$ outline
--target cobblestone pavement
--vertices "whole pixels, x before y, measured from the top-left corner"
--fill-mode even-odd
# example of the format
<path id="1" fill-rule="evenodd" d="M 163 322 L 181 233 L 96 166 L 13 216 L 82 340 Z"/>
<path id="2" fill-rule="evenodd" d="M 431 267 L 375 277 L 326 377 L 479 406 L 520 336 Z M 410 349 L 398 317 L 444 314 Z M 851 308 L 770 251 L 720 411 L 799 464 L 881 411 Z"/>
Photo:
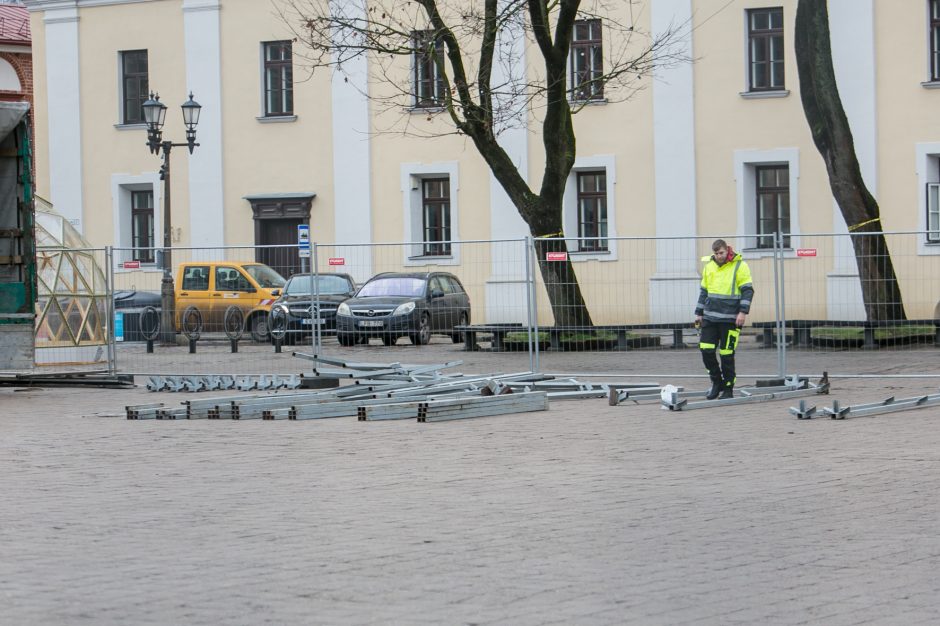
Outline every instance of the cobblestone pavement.
<path id="1" fill-rule="evenodd" d="M 136 390 L 0 389 L 0 624 L 699 624 L 935 624 L 940 622 L 940 500 L 940 407 L 843 421 L 798 421 L 787 413 L 787 402 L 688 412 L 668 412 L 651 405 L 610 407 L 605 400 L 554 402 L 549 412 L 430 424 L 407 422 L 360 423 L 347 418 L 296 422 L 126 421 L 124 405 L 156 401 L 174 404 L 187 396 Z M 874 379 L 835 379 L 832 395 L 816 404 L 855 403 L 936 392 L 936 379 Z M 893 374 L 910 366 L 910 353 L 845 353 L 820 364 Z M 697 357 L 688 353 L 622 354 L 606 365 L 630 372 L 656 371 Z M 475 366 L 512 371 L 520 361 L 473 353 Z M 925 351 L 917 358 L 920 371 L 936 370 L 937 354 Z M 455 356 L 448 346 L 431 346 L 425 354 L 443 361 Z M 378 348 L 355 353 L 382 361 L 397 353 Z M 572 355 L 557 364 L 574 369 L 595 357 Z"/>

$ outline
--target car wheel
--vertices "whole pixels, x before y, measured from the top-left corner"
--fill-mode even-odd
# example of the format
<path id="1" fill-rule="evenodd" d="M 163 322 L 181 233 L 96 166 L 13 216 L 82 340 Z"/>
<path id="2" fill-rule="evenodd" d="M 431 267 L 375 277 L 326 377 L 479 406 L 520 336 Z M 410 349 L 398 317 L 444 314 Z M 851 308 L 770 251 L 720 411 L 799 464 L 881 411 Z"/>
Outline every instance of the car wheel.
<path id="1" fill-rule="evenodd" d="M 455 332 L 451 334 L 452 342 L 456 344 L 464 342 L 464 332 Z M 458 325 L 463 326 L 468 325 L 469 321 L 467 313 L 461 313 L 459 320 Z"/>
<path id="2" fill-rule="evenodd" d="M 265 343 L 269 341 L 270 336 L 268 324 L 267 315 L 260 314 L 251 318 L 250 327 L 250 333 L 253 341 L 258 342 Z"/>
<path id="3" fill-rule="evenodd" d="M 398 337 L 390 334 L 385 334 L 381 337 L 384 345 L 389 346 L 395 345 L 397 343 Z"/>
<path id="4" fill-rule="evenodd" d="M 338 342 L 341 346 L 348 347 L 355 345 L 357 342 L 357 337 L 352 333 L 338 333 L 337 338 Z"/>
<path id="5" fill-rule="evenodd" d="M 427 313 L 421 315 L 418 324 L 418 328 L 416 332 L 412 334 L 411 338 L 414 345 L 424 345 L 428 344 L 430 340 L 431 330 L 430 319 Z"/>

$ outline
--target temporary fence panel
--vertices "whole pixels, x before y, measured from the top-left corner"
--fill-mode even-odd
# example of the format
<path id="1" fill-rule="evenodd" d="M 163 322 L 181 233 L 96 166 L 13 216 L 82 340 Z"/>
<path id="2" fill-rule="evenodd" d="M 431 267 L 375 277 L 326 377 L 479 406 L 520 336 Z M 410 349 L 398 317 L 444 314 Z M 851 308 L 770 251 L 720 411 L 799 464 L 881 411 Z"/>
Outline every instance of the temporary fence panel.
<path id="1" fill-rule="evenodd" d="M 290 353 L 278 354 L 273 352 L 268 326 L 271 306 L 283 290 L 286 279 L 276 268 L 286 272 L 299 268 L 297 246 L 231 246 L 206 248 L 173 248 L 167 255 L 162 249 L 114 248 L 113 255 L 115 318 L 115 354 L 119 372 L 144 374 L 291 374 L 300 370 Z M 158 330 L 163 317 L 163 285 L 166 265 L 172 268 L 172 336 L 168 342 Z"/>
<path id="2" fill-rule="evenodd" d="M 926 372 L 925 368 L 936 356 L 937 306 L 940 301 L 940 257 L 926 244 L 928 233 L 892 232 L 888 233 L 823 234 L 801 234 L 783 254 L 783 309 L 787 339 L 786 348 L 788 368 L 794 372 L 820 368 L 826 365 L 825 357 L 837 352 L 857 351 L 859 356 L 853 363 L 853 373 L 884 372 L 877 355 L 886 351 L 910 353 L 911 358 L 893 373 Z"/>
<path id="3" fill-rule="evenodd" d="M 688 238 L 650 238 L 620 237 L 591 240 L 567 239 L 567 254 L 558 254 L 561 239 L 549 244 L 535 239 L 532 252 L 543 270 L 536 272 L 539 333 L 539 364 L 542 371 L 600 373 L 640 376 L 668 373 L 674 376 L 699 376 L 704 372 L 698 352 L 698 336 L 694 324 L 694 312 L 699 293 L 703 260 L 712 254 L 711 246 L 718 236 Z M 741 252 L 751 269 L 756 295 L 748 321 L 773 321 L 775 317 L 773 250 L 756 256 L 744 249 L 751 237 L 724 236 L 725 243 Z M 761 348 L 750 329 L 746 329 L 739 343 L 739 360 L 744 371 L 773 375 L 777 369 L 777 356 Z M 576 297 L 579 290 L 589 317 L 578 317 Z M 562 281 L 553 288 L 546 287 L 546 278 Z M 625 358 L 624 351 L 646 355 L 641 358 Z M 560 300 L 552 304 L 549 293 Z M 558 324 L 558 318 L 564 318 L 568 323 Z"/>
<path id="4" fill-rule="evenodd" d="M 527 247 L 525 240 L 398 243 L 359 245 L 315 245 L 314 251 L 316 273 L 346 273 L 360 286 L 357 298 L 349 300 L 341 309 L 329 296 L 319 302 L 324 319 L 300 340 L 313 346 L 316 340 L 314 328 L 322 329 L 322 353 L 353 361 L 379 361 L 425 363 L 462 360 L 461 371 L 482 372 L 497 369 L 527 370 L 531 367 L 528 351 L 529 294 L 526 264 Z M 483 354 L 493 350 L 495 341 L 506 352 L 496 368 Z"/>
<path id="5" fill-rule="evenodd" d="M 526 371 L 680 377 L 704 375 L 693 321 L 702 265 L 716 236 L 688 238 L 611 238 L 589 243 L 541 239 L 365 244 L 312 244 L 307 257 L 296 246 L 173 248 L 171 258 L 175 288 L 173 327 L 179 333 L 168 346 L 158 339 L 150 353 L 145 340 L 162 311 L 163 254 L 158 250 L 113 249 L 115 325 L 114 349 L 118 370 L 125 373 L 200 374 L 313 374 L 310 362 L 291 358 L 292 351 L 330 355 L 354 362 L 397 362 L 427 364 L 461 361 L 462 372 Z M 883 296 L 880 305 L 867 301 L 858 270 L 859 257 L 882 278 L 889 256 L 872 244 L 852 244 L 860 235 L 803 234 L 797 237 L 722 236 L 748 262 L 756 295 L 738 346 L 738 369 L 744 376 L 778 376 L 795 373 L 851 374 L 870 370 L 867 350 L 932 350 L 936 335 L 934 321 L 940 287 L 934 279 L 940 259 L 922 244 L 924 233 L 884 234 L 901 300 Z M 276 350 L 271 338 L 272 306 L 290 277 L 273 273 L 275 265 L 294 275 L 296 285 L 310 294 L 296 299 Z M 352 293 L 329 293 L 347 276 L 357 290 L 384 272 L 413 274 L 373 283 L 358 299 L 339 306 Z M 824 356 L 843 349 L 857 349 L 864 357 L 836 367 Z M 923 361 L 912 360 L 908 370 L 924 369 Z M 190 337 L 199 337 L 191 354 Z M 788 340 L 778 341 L 783 326 Z M 55 309 L 49 323 L 57 327 Z"/>

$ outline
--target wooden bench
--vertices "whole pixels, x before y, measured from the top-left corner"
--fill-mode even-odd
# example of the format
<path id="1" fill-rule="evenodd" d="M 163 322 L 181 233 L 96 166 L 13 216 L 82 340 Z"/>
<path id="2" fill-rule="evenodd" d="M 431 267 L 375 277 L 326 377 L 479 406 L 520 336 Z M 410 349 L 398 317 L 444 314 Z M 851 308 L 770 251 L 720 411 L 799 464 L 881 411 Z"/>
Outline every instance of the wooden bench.
<path id="1" fill-rule="evenodd" d="M 879 347 L 875 337 L 875 331 L 879 329 L 902 326 L 926 326 L 933 325 L 935 330 L 934 342 L 935 346 L 940 346 L 940 319 L 866 321 L 868 320 L 809 320 L 800 319 L 786 321 L 786 330 L 792 331 L 792 347 L 812 346 L 811 332 L 814 328 L 823 327 L 861 327 L 863 331 L 863 349 L 875 349 Z M 773 348 L 776 331 L 777 321 L 769 322 L 755 322 L 750 326 L 762 330 L 762 348 Z"/>
<path id="2" fill-rule="evenodd" d="M 539 327 L 535 330 L 541 333 L 549 333 L 549 348 L 556 351 L 561 349 L 561 338 L 562 334 L 602 332 L 615 333 L 617 338 L 617 351 L 630 349 L 628 333 L 647 330 L 672 330 L 673 340 L 670 349 L 681 349 L 689 347 L 683 340 L 683 330 L 695 328 L 692 322 L 687 323 L 659 323 L 620 325 L 575 326 L 561 326 Z M 470 351 L 477 349 L 477 335 L 486 334 L 492 336 L 491 345 L 494 351 L 505 351 L 505 337 L 509 332 L 524 333 L 529 328 L 521 324 L 508 324 L 457 325 L 453 329 L 464 334 L 465 350 Z"/>

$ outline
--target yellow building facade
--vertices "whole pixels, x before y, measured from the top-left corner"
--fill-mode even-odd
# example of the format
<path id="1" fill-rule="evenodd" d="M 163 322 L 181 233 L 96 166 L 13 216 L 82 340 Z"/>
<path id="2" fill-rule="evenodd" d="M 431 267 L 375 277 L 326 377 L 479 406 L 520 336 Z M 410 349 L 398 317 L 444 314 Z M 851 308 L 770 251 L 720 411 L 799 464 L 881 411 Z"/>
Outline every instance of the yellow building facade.
<path id="1" fill-rule="evenodd" d="M 492 250 L 470 254 L 468 246 L 434 247 L 439 237 L 458 241 L 518 239 L 529 231 L 468 138 L 452 134 L 428 137 L 451 130 L 445 113 L 411 100 L 388 106 L 378 100 L 395 86 L 417 91 L 416 59 L 392 65 L 392 84 L 378 80 L 375 61 L 359 58 L 344 65 L 343 72 L 307 71 L 304 48 L 270 2 L 250 0 L 30 0 L 35 68 L 37 189 L 95 246 L 161 246 L 163 189 L 157 159 L 146 150 L 146 128 L 135 108 L 152 89 L 169 108 L 165 136 L 181 142 L 185 132 L 177 108 L 191 92 L 203 107 L 194 154 L 177 147 L 172 156 L 172 238 L 174 246 L 205 247 L 290 243 L 295 225 L 309 222 L 314 240 L 331 246 L 330 256 L 357 258 L 351 271 L 360 282 L 379 269 L 474 266 L 480 281 L 468 281 L 475 300 L 486 303 L 474 321 L 520 321 L 524 268 L 517 258 L 505 262 Z M 650 0 L 613 3 L 609 19 L 653 35 L 677 28 L 676 51 L 692 61 L 658 67 L 628 101 L 589 96 L 576 115 L 577 156 L 565 196 L 564 233 L 589 302 L 619 283 L 632 286 L 629 320 L 678 321 L 689 320 L 697 292 L 699 259 L 714 236 L 732 237 L 768 290 L 773 271 L 768 243 L 778 213 L 788 237 L 786 255 L 795 259 L 800 248 L 817 249 L 829 259 L 804 286 L 805 315 L 854 319 L 864 314 L 851 244 L 844 235 L 848 228 L 832 198 L 825 167 L 812 141 L 801 106 L 793 45 L 796 0 Z M 898 241 L 898 271 L 928 272 L 940 251 L 937 185 L 940 181 L 940 131 L 931 123 L 940 95 L 940 9 L 936 0 L 829 0 L 834 67 L 866 184 L 880 203 L 885 231 L 921 231 Z M 524 124 L 501 135 L 501 144 L 536 190 L 544 164 L 539 110 L 524 111 Z M 521 30 L 505 35 L 516 47 L 504 71 L 538 72 L 539 52 Z M 602 19 L 596 42 L 591 30 L 578 43 L 606 59 L 621 46 Z M 623 307 L 610 303 L 593 307 L 595 322 L 624 321 Z M 937 294 L 920 295 L 910 317 L 929 317 Z M 756 317 L 773 319 L 772 298 L 757 302 Z M 410 241 L 389 253 L 361 245 Z M 368 3 L 349 1 L 346 10 L 364 12 Z M 776 212 L 759 206 L 770 198 Z"/>

